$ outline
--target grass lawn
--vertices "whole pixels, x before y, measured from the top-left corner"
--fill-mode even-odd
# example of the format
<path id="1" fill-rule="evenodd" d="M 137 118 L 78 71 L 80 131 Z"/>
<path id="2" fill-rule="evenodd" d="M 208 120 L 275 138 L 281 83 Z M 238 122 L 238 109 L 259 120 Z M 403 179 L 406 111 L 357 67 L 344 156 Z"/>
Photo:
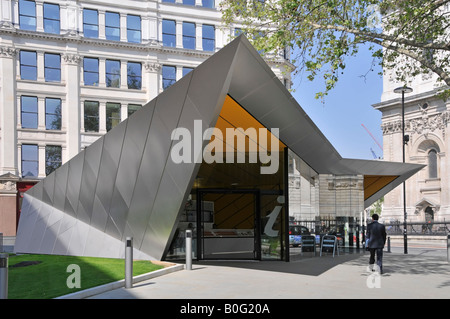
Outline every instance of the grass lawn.
<path id="1" fill-rule="evenodd" d="M 8 299 L 48 299 L 108 283 L 124 279 L 125 275 L 125 263 L 124 259 L 97 258 L 89 257 L 59 256 L 51 255 L 11 255 L 9 259 L 8 282 Z M 134 261 L 133 266 L 133 275 L 135 276 L 163 268 L 163 266 L 153 264 L 149 261 Z M 68 271 L 68 265 L 79 265 L 80 281 L 80 288 L 69 288 L 67 285 L 68 278 L 75 274 L 70 267 Z M 69 279 L 70 283 L 75 282 Z"/>

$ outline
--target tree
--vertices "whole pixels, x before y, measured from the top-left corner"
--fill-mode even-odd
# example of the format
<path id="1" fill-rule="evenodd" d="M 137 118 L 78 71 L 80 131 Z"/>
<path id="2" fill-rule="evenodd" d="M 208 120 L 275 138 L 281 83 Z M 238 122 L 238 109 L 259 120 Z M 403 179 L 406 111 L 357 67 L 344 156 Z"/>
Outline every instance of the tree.
<path id="1" fill-rule="evenodd" d="M 325 90 L 316 94 L 317 98 L 324 97 L 328 91 L 334 88 L 346 65 L 346 58 L 356 55 L 362 45 L 368 44 L 373 57 L 372 66 L 378 63 L 386 70 L 391 70 L 395 81 L 407 84 L 418 74 L 434 72 L 438 77 L 437 83 L 442 90 L 442 97 L 450 96 L 450 81 L 449 70 L 450 44 L 447 30 L 450 23 L 448 4 L 450 0 L 292 0 L 222 0 L 221 7 L 224 22 L 228 25 L 233 24 L 242 25 L 242 29 L 258 50 L 265 52 L 276 52 L 289 47 L 294 53 L 292 63 L 297 67 L 296 73 L 306 71 L 311 82 L 320 74 L 324 77 Z"/>

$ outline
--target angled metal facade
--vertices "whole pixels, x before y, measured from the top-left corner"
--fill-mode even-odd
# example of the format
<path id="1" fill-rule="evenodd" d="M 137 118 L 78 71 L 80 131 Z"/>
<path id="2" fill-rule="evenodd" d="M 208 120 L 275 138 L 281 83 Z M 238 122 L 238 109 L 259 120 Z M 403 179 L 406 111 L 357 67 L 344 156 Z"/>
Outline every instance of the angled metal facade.
<path id="1" fill-rule="evenodd" d="M 15 247 L 16 252 L 123 258 L 125 237 L 133 237 L 136 258 L 161 260 L 167 250 L 176 227 L 179 214 L 186 200 L 200 166 L 197 162 L 176 164 L 170 158 L 172 131 L 180 127 L 194 131 L 194 120 L 201 120 L 205 127 L 214 127 L 227 94 L 231 96 L 267 128 L 280 128 L 280 140 L 319 173 L 399 175 L 400 176 L 369 200 L 375 200 L 423 167 L 418 165 L 342 159 L 297 103 L 246 39 L 242 35 L 228 45 L 146 105 L 28 191 L 24 197 Z M 204 140 L 203 147 L 209 142 Z"/>

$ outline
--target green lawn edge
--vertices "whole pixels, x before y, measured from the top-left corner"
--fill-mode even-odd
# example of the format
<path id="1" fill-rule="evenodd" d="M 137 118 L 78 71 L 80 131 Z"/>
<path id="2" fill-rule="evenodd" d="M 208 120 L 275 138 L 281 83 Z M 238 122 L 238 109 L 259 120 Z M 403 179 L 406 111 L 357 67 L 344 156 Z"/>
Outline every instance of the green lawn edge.
<path id="1" fill-rule="evenodd" d="M 100 258 L 96 257 L 84 257 L 53 255 L 40 255 L 26 254 L 24 255 L 10 255 L 8 259 L 8 299 L 50 299 L 94 287 L 121 280 L 125 277 L 125 259 Z M 133 263 L 133 276 L 136 276 L 164 268 L 163 265 L 155 264 L 150 261 L 144 260 L 135 260 Z M 23 265 L 25 262 L 40 262 L 35 264 L 18 267 L 18 265 Z"/>

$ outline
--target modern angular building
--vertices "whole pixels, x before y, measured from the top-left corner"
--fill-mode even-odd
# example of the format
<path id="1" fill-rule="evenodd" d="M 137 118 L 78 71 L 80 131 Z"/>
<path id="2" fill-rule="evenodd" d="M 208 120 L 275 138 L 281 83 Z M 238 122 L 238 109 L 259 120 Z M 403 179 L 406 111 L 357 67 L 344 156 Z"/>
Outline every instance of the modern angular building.
<path id="1" fill-rule="evenodd" d="M 223 27 L 219 7 L 220 0 L 150 0 L 142 1 L 126 0 L 118 1 L 96 0 L 0 0 L 0 232 L 6 237 L 15 237 L 23 193 L 57 168 L 71 159 L 133 113 L 227 44 L 239 30 L 234 27 Z M 290 65 L 282 51 L 270 64 L 282 83 L 290 85 L 290 72 L 282 72 Z"/>
<path id="2" fill-rule="evenodd" d="M 289 232 L 289 172 L 294 168 L 301 173 L 300 197 L 303 214 L 309 219 L 334 221 L 333 225 L 341 230 L 344 246 L 351 247 L 360 232 L 364 209 L 421 169 L 424 165 L 342 158 L 305 113 L 280 80 L 244 36 L 240 36 L 119 124 L 25 193 L 15 248 L 16 252 L 113 257 L 123 257 L 125 237 L 133 237 L 136 258 L 158 259 L 184 258 L 183 242 L 186 229 L 192 229 L 195 240 L 194 254 L 197 259 L 227 259 L 232 258 L 262 260 L 271 259 L 288 261 L 290 257 Z M 329 233 L 333 230 L 316 229 L 311 232 Z"/>

